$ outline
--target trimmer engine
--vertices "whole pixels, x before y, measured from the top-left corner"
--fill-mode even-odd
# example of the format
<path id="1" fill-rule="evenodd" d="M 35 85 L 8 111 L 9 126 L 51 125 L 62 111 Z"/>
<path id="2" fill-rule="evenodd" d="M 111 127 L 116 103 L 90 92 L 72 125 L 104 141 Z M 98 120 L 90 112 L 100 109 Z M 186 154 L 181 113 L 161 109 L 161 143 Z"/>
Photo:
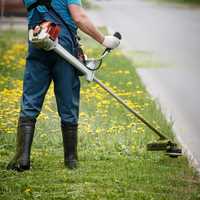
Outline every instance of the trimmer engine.
<path id="1" fill-rule="evenodd" d="M 53 49 L 55 45 L 54 44 L 54 43 L 57 39 L 60 32 L 60 27 L 57 25 L 51 22 L 45 21 L 47 22 L 44 22 L 39 25 L 38 25 L 33 29 L 29 30 L 29 39 L 36 47 L 41 48 L 47 51 L 49 51 Z"/>
<path id="2" fill-rule="evenodd" d="M 97 60 L 91 59 L 86 61 L 86 66 L 82 63 L 59 44 L 58 36 L 60 32 L 60 27 L 54 23 L 50 22 L 46 21 L 48 22 L 44 22 L 39 25 L 38 25 L 33 29 L 29 30 L 29 40 L 37 47 L 43 49 L 47 51 L 53 50 L 59 55 L 69 62 L 70 63 L 81 72 L 85 76 L 87 81 L 93 81 L 96 67 L 99 63 L 95 61 Z"/>

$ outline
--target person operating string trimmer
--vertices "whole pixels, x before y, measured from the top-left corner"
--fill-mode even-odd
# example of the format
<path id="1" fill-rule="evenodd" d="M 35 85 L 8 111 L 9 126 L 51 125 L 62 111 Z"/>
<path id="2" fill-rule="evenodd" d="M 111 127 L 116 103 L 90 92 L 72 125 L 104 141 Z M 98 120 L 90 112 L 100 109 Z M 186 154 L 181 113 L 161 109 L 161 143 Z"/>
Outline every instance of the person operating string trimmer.
<path id="1" fill-rule="evenodd" d="M 61 122 L 61 127 L 63 139 L 64 153 L 64 165 L 70 169 L 73 169 L 77 167 L 77 162 L 78 158 L 77 153 L 77 140 L 79 110 L 80 86 L 79 73 L 74 67 L 52 51 L 46 51 L 33 46 L 33 44 L 29 42 L 28 47 L 28 54 L 26 60 L 26 65 L 23 83 L 23 92 L 21 102 L 21 106 L 18 123 L 17 134 L 17 145 L 15 157 L 10 162 L 7 167 L 8 170 L 13 170 L 22 171 L 30 169 L 30 160 L 31 148 L 37 118 L 41 111 L 44 99 L 51 82 L 52 80 L 54 83 L 54 92 L 56 97 L 57 107 Z M 105 36 L 97 30 L 95 26 L 88 17 L 81 5 L 81 0 L 24 0 L 24 4 L 28 11 L 28 28 L 32 29 L 42 22 L 49 21 L 59 25 L 61 29 L 59 36 L 59 43 L 68 51 L 75 56 L 77 55 L 77 38 L 76 36 L 78 28 L 90 36 L 95 40 L 106 48 L 113 49 L 119 46 L 120 40 L 113 36 Z M 60 18 L 49 8 L 52 7 L 59 14 Z"/>

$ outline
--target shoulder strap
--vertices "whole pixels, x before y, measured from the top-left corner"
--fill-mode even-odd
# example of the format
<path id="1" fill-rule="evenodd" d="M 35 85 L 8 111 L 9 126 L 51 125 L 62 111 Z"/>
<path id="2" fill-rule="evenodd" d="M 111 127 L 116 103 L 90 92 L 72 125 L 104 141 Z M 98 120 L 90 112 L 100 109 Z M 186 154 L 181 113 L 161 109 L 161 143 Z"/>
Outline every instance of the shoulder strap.
<path id="1" fill-rule="evenodd" d="M 68 30 L 73 41 L 75 46 L 77 45 L 77 39 L 76 41 L 77 37 L 76 34 L 72 32 L 71 28 L 69 27 L 69 23 L 68 25 L 66 21 L 65 23 L 65 21 L 60 15 L 53 7 L 50 3 L 48 4 L 41 4 L 41 2 L 40 1 L 36 1 L 36 2 L 32 4 L 32 5 L 27 8 L 28 12 L 40 5 L 42 5 L 46 7 L 47 9 L 52 11 L 56 16 L 57 17 L 61 20 L 61 22 L 65 25 Z"/>
<path id="2" fill-rule="evenodd" d="M 77 45 L 77 41 L 76 38 L 77 40 L 77 35 L 72 31 L 68 23 L 64 20 L 63 19 L 57 11 L 50 5 L 49 10 L 51 10 L 61 21 L 66 27 L 68 30 L 73 41 L 75 45 Z"/>
<path id="3" fill-rule="evenodd" d="M 49 11 L 51 4 L 52 0 L 37 0 L 33 3 L 27 8 L 28 12 L 37 7 L 38 6 L 43 5 L 41 6 L 45 6 Z M 23 1 L 25 5 L 25 0 L 23 0 Z"/>

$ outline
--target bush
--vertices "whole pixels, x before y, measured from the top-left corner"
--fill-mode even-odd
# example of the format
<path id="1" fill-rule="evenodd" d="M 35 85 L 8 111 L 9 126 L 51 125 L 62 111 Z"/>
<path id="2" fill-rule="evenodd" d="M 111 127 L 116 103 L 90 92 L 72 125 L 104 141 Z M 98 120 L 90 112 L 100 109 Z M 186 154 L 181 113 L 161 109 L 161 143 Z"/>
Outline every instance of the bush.
<path id="1" fill-rule="evenodd" d="M 82 3 L 83 7 L 88 8 L 92 7 L 91 6 L 91 0 L 82 0 Z"/>

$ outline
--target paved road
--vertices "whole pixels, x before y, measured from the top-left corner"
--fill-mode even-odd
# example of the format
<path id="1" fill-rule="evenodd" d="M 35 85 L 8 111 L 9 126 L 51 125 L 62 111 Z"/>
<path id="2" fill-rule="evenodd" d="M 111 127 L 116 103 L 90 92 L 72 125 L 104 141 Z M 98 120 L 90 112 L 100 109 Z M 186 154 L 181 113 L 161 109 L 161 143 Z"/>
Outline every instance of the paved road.
<path id="1" fill-rule="evenodd" d="M 196 74 L 194 72 L 195 70 L 186 69 L 174 68 L 161 68 L 159 69 L 148 69 L 150 70 L 143 69 L 139 69 L 138 72 L 143 81 L 151 95 L 157 99 L 161 105 L 162 109 L 166 114 L 168 119 L 175 123 L 173 127 L 178 139 L 183 146 L 185 150 L 189 157 L 200 172 L 200 121 L 200 108 L 199 104 L 200 100 L 198 91 L 199 91 L 200 79 L 199 68 Z M 193 80 L 188 84 L 187 80 Z"/>
<path id="2" fill-rule="evenodd" d="M 200 169 L 200 107 L 200 89 L 199 91 L 200 81 L 200 9 L 192 9 L 169 5 L 158 5 L 151 2 L 139 0 L 100 0 L 96 2 L 104 9 L 90 12 L 92 19 L 100 25 L 106 25 L 112 30 L 122 32 L 124 38 L 123 45 L 126 48 L 138 51 L 152 52 L 160 57 L 162 60 L 172 64 L 177 67 L 170 68 L 148 69 L 139 69 L 138 72 L 141 76 L 149 91 L 160 102 L 161 106 L 166 113 L 168 117 L 172 118 L 174 122 L 174 129 L 178 138 L 182 143 L 190 157 Z"/>

